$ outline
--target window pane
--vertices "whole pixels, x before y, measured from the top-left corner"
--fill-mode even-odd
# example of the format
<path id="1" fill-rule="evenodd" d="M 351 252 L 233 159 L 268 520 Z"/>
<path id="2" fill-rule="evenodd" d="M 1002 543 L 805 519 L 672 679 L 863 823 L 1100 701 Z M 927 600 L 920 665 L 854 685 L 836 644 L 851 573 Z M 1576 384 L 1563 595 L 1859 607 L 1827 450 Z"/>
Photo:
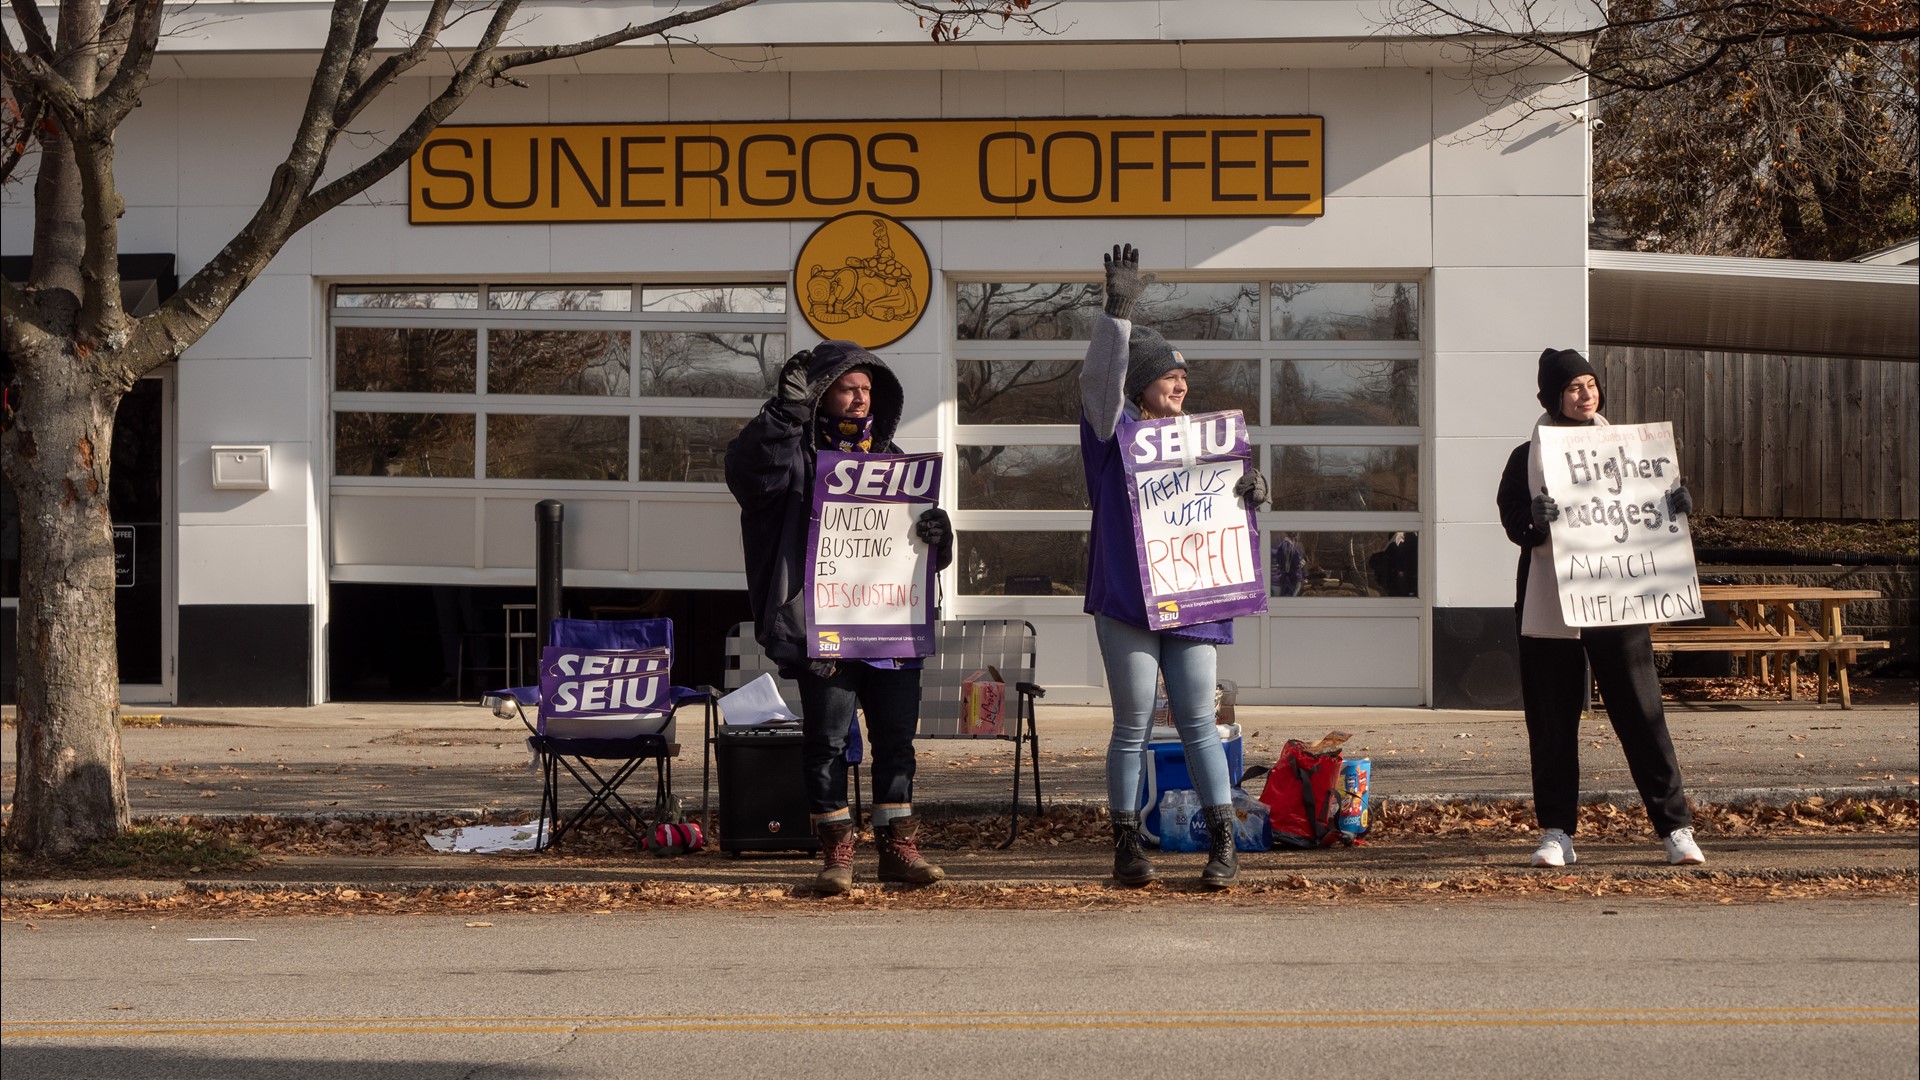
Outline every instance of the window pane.
<path id="1" fill-rule="evenodd" d="M 1270 591 L 1273 597 L 1304 596 L 1418 596 L 1418 533 L 1407 532 L 1291 532 L 1269 531 L 1271 556 Z"/>
<path id="2" fill-rule="evenodd" d="M 773 392 L 778 374 L 788 356 L 785 334 L 698 332 L 651 332 L 640 334 L 636 376 L 641 396 L 742 398 L 760 401 Z"/>
<path id="3" fill-rule="evenodd" d="M 474 477 L 475 417 L 471 414 L 344 412 L 336 414 L 334 474 L 339 476 Z"/>
<path id="4" fill-rule="evenodd" d="M 335 330 L 335 389 L 341 391 L 475 393 L 478 332 L 472 329 L 345 327 Z"/>
<path id="5" fill-rule="evenodd" d="M 1411 341 L 1419 339 L 1418 283 L 1328 283 L 1276 282 L 1271 285 L 1272 333 L 1273 340 L 1384 340 Z"/>
<path id="6" fill-rule="evenodd" d="M 703 418 L 643 416 L 639 419 L 641 447 L 638 481 L 654 481 L 723 483 L 725 448 L 739 433 L 747 421 L 737 417 Z"/>
<path id="7" fill-rule="evenodd" d="M 1088 508 L 1082 466 L 1077 446 L 974 446 L 958 446 L 953 453 L 959 464 L 959 506 L 964 509 L 1004 509 L 1027 510 Z"/>
<path id="8" fill-rule="evenodd" d="M 1411 360 L 1276 360 L 1274 367 L 1272 399 L 1272 422 L 1277 425 L 1417 426 L 1418 422 L 1418 362 Z"/>
<path id="9" fill-rule="evenodd" d="M 993 532 L 963 530 L 958 533 L 958 571 L 962 595 L 1084 595 L 1088 532 L 1080 531 L 1053 531 Z"/>
<path id="10" fill-rule="evenodd" d="M 478 309 L 478 290 L 410 290 L 358 289 L 342 287 L 335 291 L 334 306 L 340 308 L 397 309 Z"/>
<path id="11" fill-rule="evenodd" d="M 629 335 L 624 332 L 492 329 L 488 331 L 488 361 L 487 392 L 498 394 L 549 394 L 626 396 L 629 388 Z"/>
<path id="12" fill-rule="evenodd" d="M 617 311 L 630 311 L 632 302 L 632 289 L 628 286 L 594 286 L 588 285 L 526 290 L 494 289 L 489 290 L 488 307 L 495 310 Z"/>
<path id="13" fill-rule="evenodd" d="M 1273 448 L 1273 509 L 1291 511 L 1409 511 L 1418 509 L 1417 446 L 1277 446 Z"/>
<path id="14" fill-rule="evenodd" d="M 1078 424 L 1080 360 L 990 360 L 962 359 L 957 362 L 957 404 L 960 424 Z"/>
<path id="15" fill-rule="evenodd" d="M 786 311 L 786 288 L 782 285 L 743 285 L 731 286 L 655 285 L 642 288 L 642 310 L 652 312 L 781 314 Z"/>
<path id="16" fill-rule="evenodd" d="M 1102 285 L 1083 283 L 963 283 L 958 286 L 956 322 L 958 340 L 1009 340 L 1090 341 L 1093 319 L 1102 309 Z"/>
<path id="17" fill-rule="evenodd" d="M 1151 327 L 1170 340 L 1256 340 L 1259 335 L 1259 288 L 1257 284 L 1165 282 L 1148 286 L 1133 312 L 1132 320 L 1135 324 Z"/>
<path id="18" fill-rule="evenodd" d="M 1188 360 L 1189 392 L 1184 404 L 1185 411 L 1191 413 L 1236 409 L 1242 412 L 1250 425 L 1259 425 L 1260 367 L 1256 360 Z"/>
<path id="19" fill-rule="evenodd" d="M 488 417 L 486 476 L 492 479 L 623 480 L 627 479 L 628 423 L 625 416 L 595 415 L 532 415 L 492 413 Z"/>

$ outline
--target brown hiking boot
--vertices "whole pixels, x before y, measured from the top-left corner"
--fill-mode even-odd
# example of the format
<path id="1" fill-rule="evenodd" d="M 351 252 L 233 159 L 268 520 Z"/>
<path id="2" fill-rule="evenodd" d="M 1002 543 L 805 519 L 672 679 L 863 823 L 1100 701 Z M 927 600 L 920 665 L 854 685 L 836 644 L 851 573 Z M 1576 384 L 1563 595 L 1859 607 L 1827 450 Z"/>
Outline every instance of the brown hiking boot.
<path id="1" fill-rule="evenodd" d="M 883 881 L 924 885 L 942 880 L 945 875 L 941 868 L 927 861 L 919 852 L 917 846 L 918 820 L 911 816 L 895 818 L 890 825 L 876 826 L 874 832 L 879 854 L 878 878 Z"/>
<path id="2" fill-rule="evenodd" d="M 840 895 L 850 891 L 853 883 L 852 862 L 854 847 L 854 828 L 849 818 L 818 822 L 814 828 L 820 841 L 825 865 L 814 881 L 815 891 L 822 895 Z"/>

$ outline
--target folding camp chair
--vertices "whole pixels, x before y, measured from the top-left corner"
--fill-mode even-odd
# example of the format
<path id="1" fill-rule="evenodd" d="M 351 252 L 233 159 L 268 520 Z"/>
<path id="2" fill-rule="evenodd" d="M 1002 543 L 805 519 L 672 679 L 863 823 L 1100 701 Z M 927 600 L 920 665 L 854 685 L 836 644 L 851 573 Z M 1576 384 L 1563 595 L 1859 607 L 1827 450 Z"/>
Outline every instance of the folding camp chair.
<path id="1" fill-rule="evenodd" d="M 563 711 L 558 702 L 547 708 L 538 685 L 497 691 L 486 698 L 498 716 L 516 716 L 529 728 L 528 744 L 539 762 L 543 785 L 536 850 L 550 847 L 592 814 L 605 811 L 643 846 L 645 817 L 626 800 L 619 790 L 643 762 L 653 760 L 656 771 L 654 810 L 656 817 L 671 797 L 671 759 L 679 748 L 671 741 L 676 711 L 684 704 L 703 700 L 711 712 L 712 697 L 704 691 L 665 685 L 671 668 L 672 626 L 670 619 L 622 620 L 562 619 L 552 622 L 552 645 L 569 650 L 571 674 L 600 669 L 631 681 L 652 675 L 660 692 L 641 704 L 631 700 L 586 715 L 548 716 Z M 563 769 L 588 793 L 587 802 L 561 821 L 559 799 Z M 585 696 L 567 693 L 568 706 L 577 706 Z M 543 681 L 566 686 L 551 676 Z M 542 676 L 550 675 L 543 659 Z"/>

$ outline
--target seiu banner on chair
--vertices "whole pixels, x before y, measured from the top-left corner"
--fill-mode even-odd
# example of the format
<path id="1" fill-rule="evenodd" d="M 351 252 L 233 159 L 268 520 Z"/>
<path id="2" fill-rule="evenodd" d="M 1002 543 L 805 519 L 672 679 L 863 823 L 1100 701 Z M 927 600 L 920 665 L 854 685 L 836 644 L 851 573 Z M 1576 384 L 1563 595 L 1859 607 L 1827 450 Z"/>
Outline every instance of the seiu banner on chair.
<path id="1" fill-rule="evenodd" d="M 1571 627 L 1641 624 L 1700 618 L 1703 614 L 1693 546 L 1685 515 L 1670 516 L 1667 496 L 1682 479 L 1670 421 L 1650 424 L 1538 428 L 1542 477 L 1562 512 L 1551 525 L 1555 573 L 1564 621 Z"/>
<path id="2" fill-rule="evenodd" d="M 554 721 L 590 720 L 599 721 L 644 718 L 665 720 L 672 712 L 668 683 L 672 659 L 667 649 L 601 650 L 551 645 L 543 650 L 540 681 L 542 733 L 550 733 Z M 585 733 L 577 729 L 570 734 Z"/>
<path id="3" fill-rule="evenodd" d="M 942 455 L 853 454 L 825 451 L 819 453 L 813 491 L 806 587 L 806 615 L 810 638 L 809 655 L 816 658 L 908 658 L 932 655 L 934 639 L 934 560 L 931 548 L 915 536 L 918 517 L 935 504 L 940 488 Z"/>
<path id="4" fill-rule="evenodd" d="M 1243 414 L 1233 410 L 1123 424 L 1120 435 L 1148 618 L 1153 629 L 1168 629 L 1266 611 L 1263 559 L 1258 556 L 1258 528 L 1253 514 L 1232 492 L 1251 460 L 1251 447 Z"/>

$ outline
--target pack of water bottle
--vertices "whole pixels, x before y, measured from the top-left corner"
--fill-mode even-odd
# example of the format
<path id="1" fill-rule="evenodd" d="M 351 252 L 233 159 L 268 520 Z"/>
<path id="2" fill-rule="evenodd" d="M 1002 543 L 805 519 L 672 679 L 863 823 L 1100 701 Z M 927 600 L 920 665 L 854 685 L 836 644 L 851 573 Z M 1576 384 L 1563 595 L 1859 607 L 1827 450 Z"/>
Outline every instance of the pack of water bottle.
<path id="1" fill-rule="evenodd" d="M 1158 811 L 1158 828 L 1161 850 L 1172 852 L 1206 851 L 1210 846 L 1210 837 L 1203 809 L 1196 792 L 1188 787 L 1163 791 Z M 1268 808 L 1257 799 L 1235 789 L 1233 793 L 1235 848 L 1240 851 L 1266 851 L 1272 848 Z"/>

